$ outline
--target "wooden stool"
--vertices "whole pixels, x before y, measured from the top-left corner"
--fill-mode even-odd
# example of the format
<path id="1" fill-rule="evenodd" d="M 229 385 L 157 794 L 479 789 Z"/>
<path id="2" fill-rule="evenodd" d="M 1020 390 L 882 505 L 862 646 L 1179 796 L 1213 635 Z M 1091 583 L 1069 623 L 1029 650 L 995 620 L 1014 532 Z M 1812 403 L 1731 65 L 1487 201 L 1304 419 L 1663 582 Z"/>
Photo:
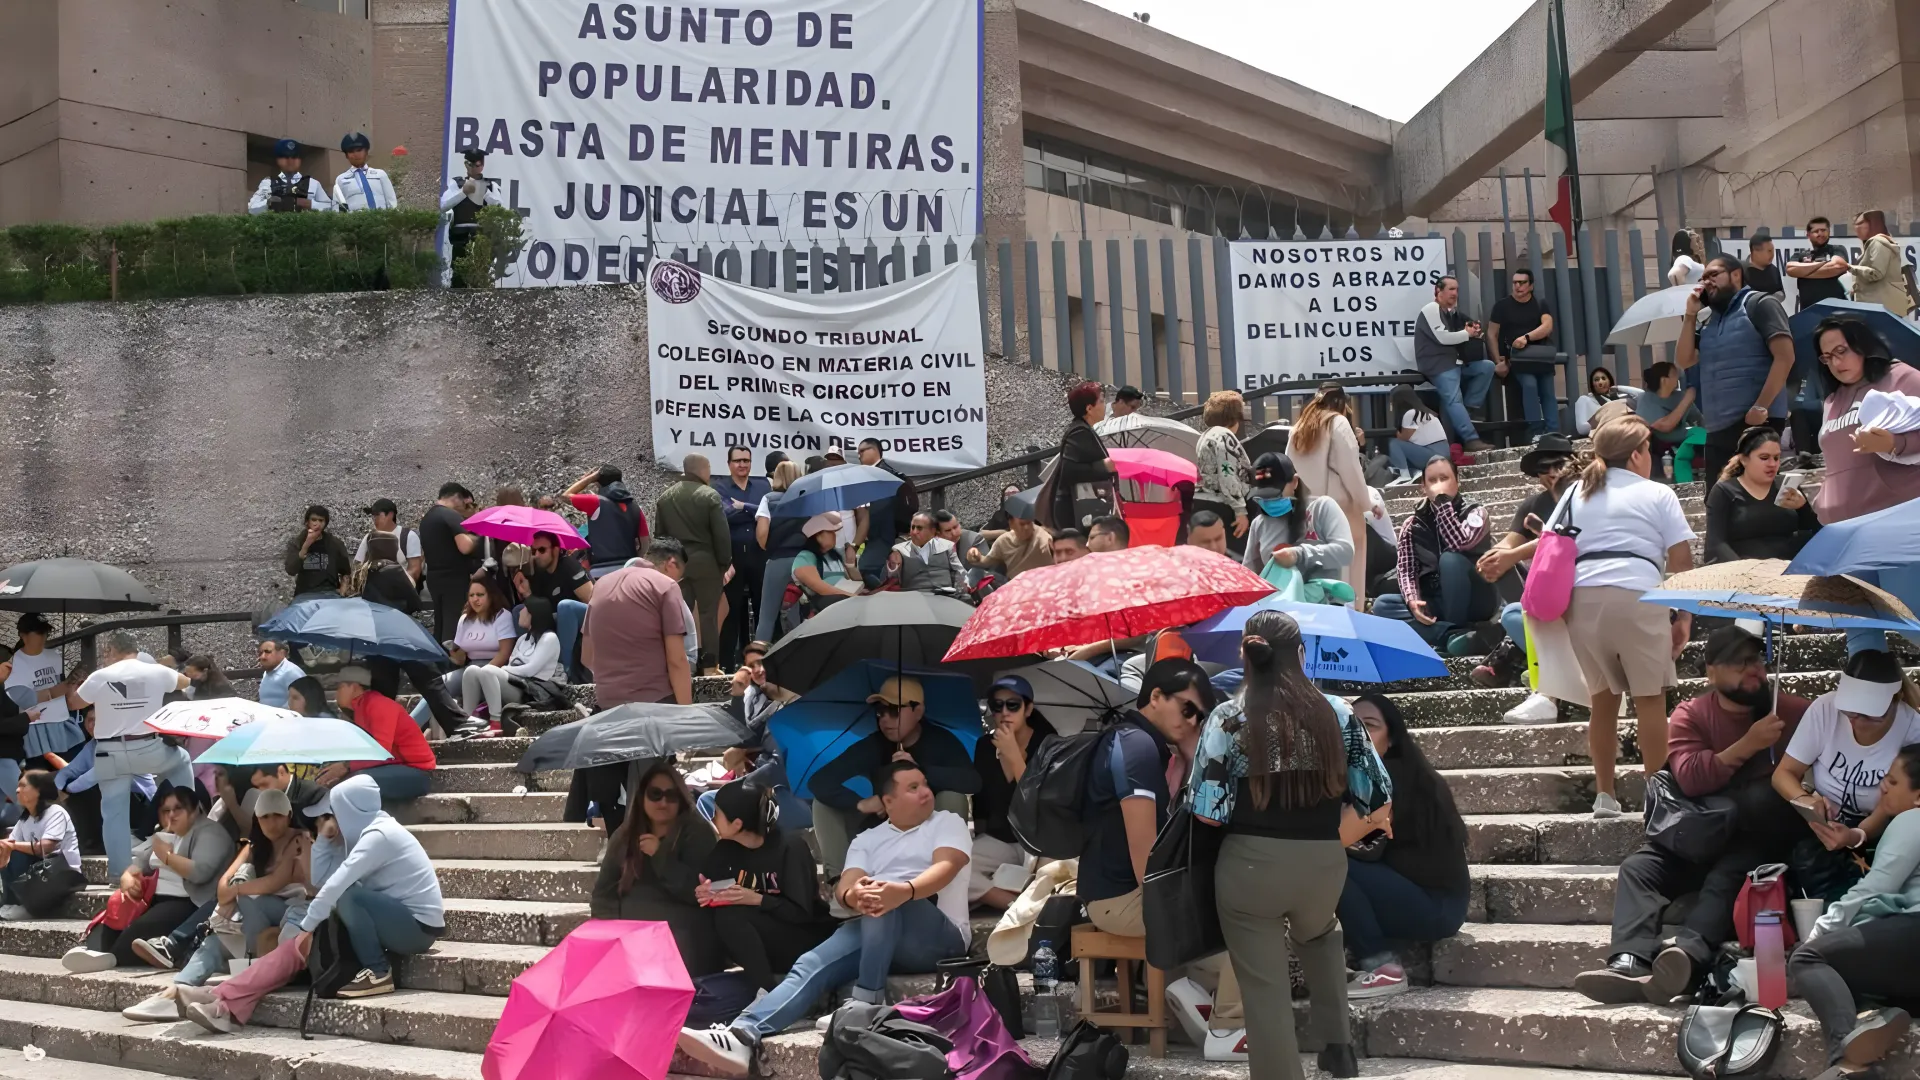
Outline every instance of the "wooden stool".
<path id="1" fill-rule="evenodd" d="M 1132 986 L 1131 960 L 1145 961 L 1144 938 L 1119 936 L 1099 931 L 1089 923 L 1073 926 L 1071 937 L 1071 957 L 1080 961 L 1079 988 L 1081 1017 L 1102 1027 L 1124 1029 L 1130 1042 L 1132 1029 L 1147 1028 L 1149 1035 L 1150 1057 L 1164 1058 L 1166 1050 L 1165 973 L 1149 964 L 1146 968 L 1147 1012 L 1131 1012 Z M 1118 1011 L 1096 1011 L 1092 960 L 1111 959 L 1116 961 L 1119 991 Z"/>

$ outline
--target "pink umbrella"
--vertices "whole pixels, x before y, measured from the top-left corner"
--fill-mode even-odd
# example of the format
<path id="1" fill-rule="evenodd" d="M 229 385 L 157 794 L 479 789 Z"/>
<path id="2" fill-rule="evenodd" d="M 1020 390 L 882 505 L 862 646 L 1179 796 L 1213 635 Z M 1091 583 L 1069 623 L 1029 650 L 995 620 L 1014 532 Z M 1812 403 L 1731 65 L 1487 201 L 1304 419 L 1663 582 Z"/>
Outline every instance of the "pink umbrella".
<path id="1" fill-rule="evenodd" d="M 467 530 L 477 535 L 519 544 L 531 544 L 535 533 L 546 532 L 557 537 L 561 548 L 586 549 L 590 545 L 563 517 L 551 511 L 520 505 L 498 505 L 479 512 L 461 523 Z"/>
<path id="2" fill-rule="evenodd" d="M 513 980 L 508 1001 L 482 1060 L 482 1077 L 491 1080 L 665 1080 L 678 1035 L 695 993 L 667 923 L 596 919 L 580 925 L 546 956 Z"/>
<path id="3" fill-rule="evenodd" d="M 1117 475 L 1122 479 L 1168 487 L 1181 483 L 1197 483 L 1197 465 L 1171 452 L 1141 447 L 1110 447 L 1107 453 L 1115 464 Z"/>

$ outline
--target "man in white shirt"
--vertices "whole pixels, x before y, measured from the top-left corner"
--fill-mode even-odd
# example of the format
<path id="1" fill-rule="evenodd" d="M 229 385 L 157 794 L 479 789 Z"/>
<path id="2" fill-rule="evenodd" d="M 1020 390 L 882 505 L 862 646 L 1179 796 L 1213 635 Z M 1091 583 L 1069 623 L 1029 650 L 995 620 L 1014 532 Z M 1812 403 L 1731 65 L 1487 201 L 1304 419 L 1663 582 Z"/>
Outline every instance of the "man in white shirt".
<path id="1" fill-rule="evenodd" d="M 888 570 L 897 577 L 902 589 L 933 592 L 956 597 L 966 594 L 966 569 L 953 542 L 938 535 L 932 514 L 918 511 L 912 518 L 908 538 L 894 545 L 889 556 Z"/>
<path id="2" fill-rule="evenodd" d="M 293 139 L 282 139 L 276 143 L 274 152 L 279 173 L 263 178 L 247 205 L 249 213 L 327 211 L 336 209 L 323 180 L 303 174 L 301 170 L 302 159 L 299 144 Z"/>
<path id="3" fill-rule="evenodd" d="M 971 842 L 965 820 L 951 812 L 934 810 L 934 794 L 923 772 L 910 761 L 895 760 L 874 781 L 888 820 L 854 838 L 847 854 L 847 865 L 835 887 L 835 898 L 860 915 L 842 924 L 825 942 L 799 959 L 785 979 L 727 1027 L 682 1030 L 678 1049 L 723 1077 L 747 1077 L 760 1041 L 802 1018 L 820 996 L 852 979 L 854 1000 L 884 1004 L 887 975 L 893 972 L 920 973 L 932 971 L 939 960 L 965 955 L 968 947 L 968 891 Z"/>
<path id="4" fill-rule="evenodd" d="M 95 774 L 101 793 L 102 835 L 108 859 L 109 879 L 117 877 L 130 861 L 129 793 L 136 775 L 159 775 L 175 786 L 191 789 L 195 783 L 190 759 L 185 750 L 166 743 L 143 722 L 163 705 L 166 694 L 187 688 L 191 682 L 185 674 L 139 659 L 139 646 L 133 635 L 122 630 L 106 636 L 104 647 L 108 663 L 90 675 L 71 695 L 81 704 L 95 708 Z"/>
<path id="5" fill-rule="evenodd" d="M 422 548 L 418 531 L 400 526 L 397 520 L 397 506 L 391 499 L 379 498 L 361 510 L 372 518 L 372 530 L 371 534 L 389 534 L 397 538 L 402 564 L 417 586 L 420 582 L 424 565 Z M 368 556 L 367 538 L 363 537 L 352 560 L 357 564 L 366 563 Z"/>
<path id="6" fill-rule="evenodd" d="M 384 170 L 366 166 L 371 145 L 368 135 L 355 131 L 342 138 L 341 149 L 351 166 L 337 178 L 332 191 L 332 198 L 340 211 L 349 212 L 377 209 L 392 209 L 397 207 L 397 195 L 388 175 Z"/>

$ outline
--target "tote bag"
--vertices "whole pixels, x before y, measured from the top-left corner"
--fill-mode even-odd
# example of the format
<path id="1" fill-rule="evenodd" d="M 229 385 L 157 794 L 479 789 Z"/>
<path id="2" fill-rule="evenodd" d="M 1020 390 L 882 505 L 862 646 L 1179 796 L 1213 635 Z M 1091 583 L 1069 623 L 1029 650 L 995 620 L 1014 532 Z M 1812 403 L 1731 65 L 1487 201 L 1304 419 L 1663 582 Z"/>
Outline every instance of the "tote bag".
<path id="1" fill-rule="evenodd" d="M 1142 892 L 1147 961 L 1158 969 L 1171 970 L 1224 950 L 1225 942 L 1215 903 L 1215 869 L 1225 829 L 1198 821 L 1184 803 L 1175 809 L 1156 839 L 1149 856 Z"/>
<path id="2" fill-rule="evenodd" d="M 1526 579 L 1521 601 L 1523 610 L 1531 618 L 1548 622 L 1560 619 L 1569 605 L 1575 580 L 1578 529 L 1571 525 L 1571 502 L 1580 485 L 1575 482 L 1567 491 L 1543 525 Z"/>

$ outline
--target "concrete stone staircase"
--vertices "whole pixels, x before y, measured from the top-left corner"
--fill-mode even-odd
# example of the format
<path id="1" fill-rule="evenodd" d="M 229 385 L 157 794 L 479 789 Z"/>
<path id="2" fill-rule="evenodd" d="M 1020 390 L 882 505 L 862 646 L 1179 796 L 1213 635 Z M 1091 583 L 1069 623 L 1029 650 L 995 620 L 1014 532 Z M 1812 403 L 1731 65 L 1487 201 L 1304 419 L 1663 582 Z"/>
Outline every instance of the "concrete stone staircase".
<path id="1" fill-rule="evenodd" d="M 93 886 L 54 919 L 0 925 L 0 1047 L 41 1046 L 51 1057 L 37 1063 L 0 1049 L 0 1079 L 131 1080 L 155 1074 L 217 1080 L 473 1080 L 513 978 L 587 917 L 598 834 L 560 822 L 566 774 L 520 775 L 513 768 L 527 740 L 497 738 L 443 747 L 432 793 L 401 812 L 433 858 L 447 899 L 449 934 L 434 950 L 397 968 L 398 994 L 365 1000 L 315 1002 L 308 1041 L 296 1033 L 304 993 L 291 990 L 272 996 L 241 1035 L 210 1037 L 191 1024 L 133 1025 L 116 1012 L 154 991 L 171 976 L 138 969 L 77 976 L 63 972 L 57 960 L 105 898 L 103 861 L 88 860 Z M 1445 772 L 1469 826 L 1473 890 L 1469 922 L 1459 935 L 1410 956 L 1416 988 L 1400 996 L 1352 1008 L 1354 1040 L 1367 1056 L 1366 1075 L 1446 1080 L 1563 1080 L 1628 1073 L 1675 1073 L 1676 1010 L 1594 1004 L 1570 991 L 1575 973 L 1604 962 L 1616 863 L 1639 842 L 1638 816 L 1594 822 L 1588 812 L 1594 790 L 1583 708 L 1565 707 L 1557 724 L 1514 728 L 1499 721 L 1524 691 L 1476 689 L 1466 675 L 1478 658 L 1449 659 L 1449 675 L 1391 687 L 1428 755 Z M 1787 639 L 1783 650 L 1789 688 L 1811 695 L 1831 686 L 1844 649 L 1837 634 Z M 1503 522 L 1532 483 L 1516 473 L 1514 452 L 1495 452 L 1467 470 L 1463 487 Z M 1795 1005 L 1777 1075 L 1795 1079 L 1814 1076 L 1824 1064 L 1823 1045 L 1805 1008 Z M 1131 1076 L 1243 1078 L 1246 1066 L 1202 1063 L 1191 1049 L 1178 1044 L 1163 1062 L 1135 1056 Z M 770 1065 L 782 1077 L 815 1076 L 819 1036 L 808 1030 L 770 1040 Z M 1696 642 L 1683 658 L 1683 695 L 1699 692 L 1700 647 Z M 1620 796 L 1631 811 L 1640 808 L 1640 776 L 1623 764 Z M 1624 760 L 1637 761 L 1632 721 L 1624 721 L 1621 739 Z M 894 987 L 902 994 L 930 990 L 930 978 L 907 978 Z M 1394 491 L 1395 514 L 1404 513 L 1413 493 Z M 1051 1057 L 1047 1042 L 1032 1041 L 1036 1060 Z M 1699 484 L 1682 493 L 1697 513 Z M 1900 1064 L 1912 1069 L 1918 1038 Z"/>

